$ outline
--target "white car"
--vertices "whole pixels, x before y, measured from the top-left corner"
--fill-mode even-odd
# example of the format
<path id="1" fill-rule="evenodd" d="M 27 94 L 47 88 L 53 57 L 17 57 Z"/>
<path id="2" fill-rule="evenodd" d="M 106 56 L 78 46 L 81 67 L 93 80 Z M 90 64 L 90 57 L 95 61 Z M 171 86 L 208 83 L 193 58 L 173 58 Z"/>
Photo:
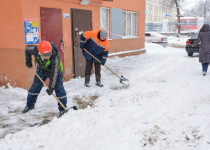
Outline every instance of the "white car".
<path id="1" fill-rule="evenodd" d="M 156 32 L 145 32 L 145 42 L 151 43 L 155 43 L 160 44 L 164 46 L 166 46 L 168 42 L 168 41 L 167 37 L 160 34 Z"/>

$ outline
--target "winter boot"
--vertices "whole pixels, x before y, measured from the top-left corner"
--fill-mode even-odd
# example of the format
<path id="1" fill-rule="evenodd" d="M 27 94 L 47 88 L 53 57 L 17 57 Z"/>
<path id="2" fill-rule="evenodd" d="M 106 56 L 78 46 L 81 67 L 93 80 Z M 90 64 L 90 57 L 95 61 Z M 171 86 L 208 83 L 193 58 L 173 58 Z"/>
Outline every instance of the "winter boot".
<path id="1" fill-rule="evenodd" d="M 26 106 L 22 111 L 24 113 L 25 113 L 35 108 L 33 107 L 35 106 L 29 106 L 31 107 Z"/>
<path id="2" fill-rule="evenodd" d="M 203 76 L 206 76 L 206 71 L 203 71 Z"/>
<path id="3" fill-rule="evenodd" d="M 89 83 L 90 83 L 90 75 L 85 75 L 85 81 L 84 85 L 87 87 L 91 87 Z"/>
<path id="4" fill-rule="evenodd" d="M 96 85 L 100 87 L 103 87 L 103 84 L 101 84 L 101 75 L 96 75 Z"/>

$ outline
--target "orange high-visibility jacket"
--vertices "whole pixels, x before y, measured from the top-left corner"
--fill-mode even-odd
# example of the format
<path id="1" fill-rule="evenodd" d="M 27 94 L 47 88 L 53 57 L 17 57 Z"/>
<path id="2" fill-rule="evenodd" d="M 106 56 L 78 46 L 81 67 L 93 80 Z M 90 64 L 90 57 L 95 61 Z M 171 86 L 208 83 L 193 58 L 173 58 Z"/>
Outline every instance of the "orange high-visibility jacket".
<path id="1" fill-rule="evenodd" d="M 100 39 L 100 31 L 104 29 L 100 29 L 96 31 L 87 31 L 82 34 L 81 37 L 80 47 L 83 48 L 85 48 L 87 50 L 97 58 L 103 63 L 105 63 L 108 55 L 109 43 L 108 39 L 106 37 L 106 40 L 102 41 Z M 94 63 L 97 63 L 97 60 L 93 59 L 88 53 L 83 50 L 83 54 L 86 59 L 90 61 L 91 60 L 93 60 Z"/>

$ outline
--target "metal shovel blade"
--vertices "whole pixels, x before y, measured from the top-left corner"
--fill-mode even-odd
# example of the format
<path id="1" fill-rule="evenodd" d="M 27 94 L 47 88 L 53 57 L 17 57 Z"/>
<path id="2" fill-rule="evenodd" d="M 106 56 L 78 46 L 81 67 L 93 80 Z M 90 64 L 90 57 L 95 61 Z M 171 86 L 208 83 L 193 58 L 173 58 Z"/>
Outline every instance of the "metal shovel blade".
<path id="1" fill-rule="evenodd" d="M 128 80 L 129 79 L 124 78 L 122 74 L 120 78 L 120 83 L 127 86 L 129 85 Z"/>
<path id="2" fill-rule="evenodd" d="M 61 117 L 67 112 L 71 109 L 75 110 L 79 110 L 78 109 L 76 106 L 72 106 L 74 107 L 71 107 L 67 109 L 61 113 L 60 112 L 59 119 Z"/>

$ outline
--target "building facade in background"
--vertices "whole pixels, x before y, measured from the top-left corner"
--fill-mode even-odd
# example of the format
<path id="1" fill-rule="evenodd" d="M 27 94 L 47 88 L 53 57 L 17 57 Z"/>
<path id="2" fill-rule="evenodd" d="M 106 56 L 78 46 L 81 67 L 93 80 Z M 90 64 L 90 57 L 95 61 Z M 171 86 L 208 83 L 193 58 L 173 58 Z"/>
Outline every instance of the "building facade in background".
<path id="1" fill-rule="evenodd" d="M 164 18 L 165 19 L 169 20 L 169 22 L 174 22 L 176 18 L 176 7 L 172 8 L 168 5 L 162 5 L 160 0 L 146 0 L 146 23 L 163 22 Z"/>
<path id="2" fill-rule="evenodd" d="M 146 0 L 145 16 L 146 22 L 145 30 L 148 31 L 160 32 L 164 32 L 167 30 L 167 32 L 172 31 L 174 32 L 176 29 L 175 30 L 176 13 L 176 9 L 174 6 L 173 8 L 166 4 L 168 3 L 166 2 L 165 1 L 163 5 L 161 2 L 163 0 Z M 165 25 L 163 24 L 167 24 L 167 28 L 168 29 L 163 29 Z"/>
<path id="3" fill-rule="evenodd" d="M 145 0 L 76 0 L 21 0 L 15 1 L 13 0 L 1 1 L 0 17 L 1 21 L 1 28 L 0 33 L 1 37 L 0 44 L 0 86 L 10 83 L 12 85 L 28 89 L 32 82 L 34 75 L 33 71 L 29 69 L 25 66 L 25 53 L 24 55 L 25 46 L 32 44 L 38 45 L 41 40 L 47 40 L 58 45 L 61 58 L 64 65 L 64 73 L 63 71 L 64 80 L 66 81 L 74 77 L 84 76 L 85 61 L 80 48 L 80 36 L 84 31 L 91 30 L 95 30 L 102 28 L 109 31 L 109 39 L 110 47 L 109 52 L 111 56 L 117 55 L 124 56 L 140 54 L 145 52 L 145 42 L 144 38 L 145 28 Z"/>
<path id="4" fill-rule="evenodd" d="M 196 31 L 198 27 L 198 17 L 181 17 L 180 21 L 181 23 L 181 31 Z"/>

